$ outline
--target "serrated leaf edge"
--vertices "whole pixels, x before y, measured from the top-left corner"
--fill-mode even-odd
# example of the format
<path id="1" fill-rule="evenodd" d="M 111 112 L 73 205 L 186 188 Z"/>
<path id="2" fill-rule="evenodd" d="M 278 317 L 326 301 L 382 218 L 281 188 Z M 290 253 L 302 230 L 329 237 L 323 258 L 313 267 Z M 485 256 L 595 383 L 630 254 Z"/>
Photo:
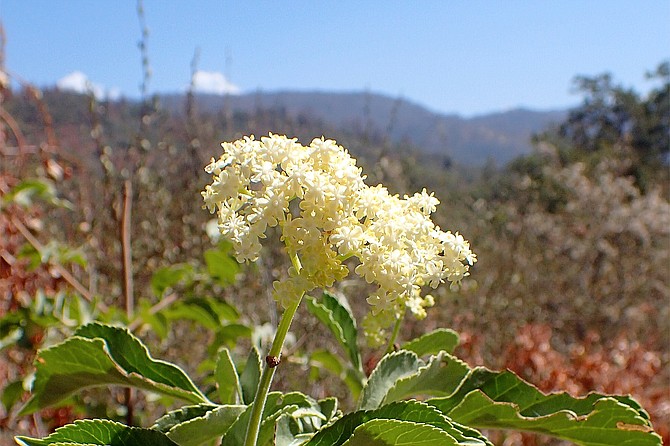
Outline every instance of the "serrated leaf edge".
<path id="1" fill-rule="evenodd" d="M 370 384 L 375 382 L 377 375 L 381 373 L 383 365 L 397 357 L 404 356 L 414 359 L 417 364 L 416 370 L 396 379 L 396 380 L 415 374 L 418 369 L 426 364 L 426 363 L 413 352 L 408 350 L 399 350 L 394 352 L 393 352 L 386 355 L 381 359 L 370 375 L 361 392 L 360 401 L 358 405 L 358 409 L 362 409 L 364 404 L 366 403 L 366 398 L 369 394 L 368 389 L 370 388 Z M 377 407 L 377 408 L 381 407 L 383 401 L 388 392 L 388 388 Z"/>
<path id="2" fill-rule="evenodd" d="M 420 365 L 417 371 L 409 375 L 396 379 L 393 385 L 389 387 L 380 405 L 382 406 L 391 402 L 386 400 L 387 396 L 402 383 L 419 378 L 424 372 L 428 370 L 434 365 L 435 361 L 441 361 L 445 358 L 447 358 L 451 361 L 455 361 L 467 366 L 467 363 L 455 357 L 446 351 L 442 351 L 437 355 L 432 355 L 427 361 L 423 361 L 420 357 L 419 360 L 424 365 Z M 463 377 L 460 382 L 451 393 L 444 397 L 447 398 L 457 393 L 460 388 L 470 375 L 473 372 L 468 366 L 469 370 Z M 399 350 L 398 351 L 407 351 L 417 354 L 410 350 Z"/>
<path id="3" fill-rule="evenodd" d="M 169 388 L 181 390 L 188 394 L 192 394 L 197 396 L 198 400 L 183 398 L 188 401 L 196 403 L 204 403 L 215 404 L 205 397 L 188 375 L 178 366 L 170 362 L 159 359 L 153 358 L 147 346 L 126 327 L 113 325 L 109 325 L 96 322 L 92 322 L 81 327 L 75 331 L 75 337 L 80 337 L 86 339 L 99 339 L 103 341 L 103 348 L 109 357 L 124 374 L 129 377 L 139 377 L 143 380 Z M 105 328 L 109 328 L 123 332 L 127 335 L 140 346 L 149 362 L 168 366 L 176 369 L 183 374 L 189 384 L 192 386 L 193 390 L 189 390 L 163 383 L 159 383 L 136 372 L 129 372 L 120 365 L 109 347 L 109 345 L 105 339 L 100 337 L 89 338 L 85 336 L 77 335 L 80 329 L 89 326 L 96 326 Z"/>

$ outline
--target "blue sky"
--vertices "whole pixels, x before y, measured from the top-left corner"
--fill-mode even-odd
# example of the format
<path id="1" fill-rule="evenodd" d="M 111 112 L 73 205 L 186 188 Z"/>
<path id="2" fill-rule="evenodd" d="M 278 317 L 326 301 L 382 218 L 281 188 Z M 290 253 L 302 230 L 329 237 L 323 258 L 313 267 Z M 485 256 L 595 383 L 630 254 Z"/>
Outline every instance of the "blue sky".
<path id="1" fill-rule="evenodd" d="M 618 82 L 644 93 L 649 87 L 643 74 L 670 57 L 670 0 L 608 1 L 549 0 L 545 1 L 384 1 L 368 0 L 310 1 L 144 0 L 145 18 L 149 29 L 148 52 L 153 74 L 148 85 L 150 92 L 183 91 L 190 82 L 192 58 L 198 49 L 198 82 L 203 90 L 241 92 L 288 90 L 370 91 L 407 99 L 439 112 L 472 115 L 524 106 L 536 109 L 561 108 L 579 103 L 579 97 L 571 93 L 571 82 L 575 75 L 594 75 L 610 71 Z M 0 0 L 0 16 L 6 32 L 6 70 L 38 86 L 60 85 L 75 90 L 86 79 L 102 93 L 139 97 L 142 72 L 139 49 L 140 29 L 135 1 L 53 0 Z"/>

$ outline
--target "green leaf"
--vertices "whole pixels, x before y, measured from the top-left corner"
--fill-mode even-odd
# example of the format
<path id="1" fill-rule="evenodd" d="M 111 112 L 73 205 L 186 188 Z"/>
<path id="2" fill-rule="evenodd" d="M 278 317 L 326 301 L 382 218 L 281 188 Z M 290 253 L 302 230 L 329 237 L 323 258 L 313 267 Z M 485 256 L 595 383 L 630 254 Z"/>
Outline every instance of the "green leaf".
<path id="1" fill-rule="evenodd" d="M 6 194 L 2 198 L 0 204 L 5 203 L 14 203 L 23 207 L 28 207 L 32 205 L 37 198 L 55 206 L 72 209 L 72 204 L 66 200 L 58 199 L 56 189 L 53 182 L 43 179 L 28 179 L 21 182 L 15 186 Z"/>
<path id="2" fill-rule="evenodd" d="M 228 303 L 214 298 L 206 298 L 207 303 L 214 313 L 216 313 L 220 321 L 227 321 L 234 322 L 238 320 L 240 316 L 239 313 L 235 307 Z"/>
<path id="3" fill-rule="evenodd" d="M 15 344 L 23 337 L 24 331 L 17 323 L 16 327 L 9 328 L 9 324 L 4 325 L 2 331 L 6 331 L 6 333 L 0 333 L 5 336 L 0 337 L 0 351 L 7 347 Z"/>
<path id="4" fill-rule="evenodd" d="M 160 298 L 168 288 L 171 288 L 182 281 L 191 277 L 193 273 L 193 266 L 186 264 L 177 264 L 160 268 L 153 273 L 151 279 L 151 285 L 154 295 Z"/>
<path id="5" fill-rule="evenodd" d="M 321 413 L 325 416 L 326 422 L 329 422 L 337 413 L 338 406 L 338 402 L 337 398 L 333 397 L 328 397 L 318 401 Z"/>
<path id="6" fill-rule="evenodd" d="M 366 422 L 355 429 L 353 434 L 342 446 L 412 446 L 416 445 L 425 446 L 439 446 L 458 445 L 459 443 L 452 437 L 444 431 L 426 424 L 388 419 L 377 419 Z"/>
<path id="7" fill-rule="evenodd" d="M 243 393 L 236 367 L 227 348 L 223 348 L 219 352 L 214 374 L 217 386 L 219 396 L 221 404 L 234 404 L 243 400 Z"/>
<path id="8" fill-rule="evenodd" d="M 582 398 L 575 398 L 565 393 L 546 395 L 511 372 L 493 372 L 483 368 L 470 369 L 466 364 L 445 352 L 432 357 L 426 364 L 412 352 L 401 350 L 383 357 L 362 392 L 361 409 L 374 409 L 392 401 L 415 395 L 446 395 L 428 401 L 455 422 L 479 428 L 492 428 L 526 430 L 569 440 L 584 446 L 623 445 L 660 446 L 660 437 L 653 432 L 648 416 L 635 401 L 628 397 L 611 397 L 595 394 Z"/>
<path id="9" fill-rule="evenodd" d="M 389 402 L 403 399 L 412 396 L 424 395 L 433 396 L 447 396 L 453 393 L 461 384 L 464 378 L 469 374 L 470 370 L 467 364 L 457 358 L 452 356 L 445 352 L 441 352 L 436 356 L 432 356 L 427 364 L 420 366 L 416 372 L 410 375 L 397 379 L 388 390 L 381 404 L 385 404 Z"/>
<path id="10" fill-rule="evenodd" d="M 186 421 L 206 415 L 210 411 L 219 406 L 213 404 L 203 403 L 203 404 L 184 406 L 178 409 L 169 412 L 163 416 L 156 420 L 152 428 L 161 432 L 166 433 L 175 426 Z"/>
<path id="11" fill-rule="evenodd" d="M 36 360 L 36 374 L 32 389 L 33 395 L 20 414 L 28 414 L 57 403 L 83 388 L 94 386 L 103 386 L 112 384 L 130 386 L 183 399 L 195 403 L 208 401 L 181 369 L 172 364 L 151 358 L 147 349 L 140 341 L 125 329 L 93 323 L 79 328 L 71 338 L 62 343 L 40 351 Z"/>
<path id="12" fill-rule="evenodd" d="M 172 426 L 167 432 L 167 436 L 172 440 L 181 446 L 196 446 L 206 442 L 219 438 L 224 435 L 247 407 L 242 405 L 221 405 L 210 409 L 205 413 L 199 416 L 190 418 Z"/>
<path id="13" fill-rule="evenodd" d="M 397 380 L 411 375 L 417 372 L 423 363 L 414 352 L 401 350 L 386 355 L 382 358 L 373 371 L 363 389 L 359 406 L 359 409 L 377 409 L 382 403 L 387 393 L 394 385 Z"/>
<path id="14" fill-rule="evenodd" d="M 49 436 L 41 440 L 22 436 L 16 437 L 16 441 L 21 445 L 28 446 L 60 445 L 65 446 L 85 445 L 123 446 L 143 446 L 147 445 L 158 446 L 180 446 L 164 434 L 155 430 L 130 427 L 108 420 L 79 420 L 71 424 L 59 428 Z"/>
<path id="15" fill-rule="evenodd" d="M 453 444 L 473 446 L 479 446 L 490 445 L 490 442 L 473 429 L 463 428 L 457 424 L 450 421 L 447 417 L 434 407 L 419 401 L 403 401 L 389 404 L 374 410 L 361 410 L 343 416 L 316 433 L 306 445 L 311 446 L 336 446 L 344 444 L 351 438 L 357 428 L 372 420 L 391 420 L 417 423 L 434 428 L 447 434 L 447 438 L 440 434 L 440 438 L 446 439 L 443 444 Z M 397 440 L 402 442 L 402 437 Z"/>
<path id="16" fill-rule="evenodd" d="M 220 327 L 217 333 L 217 341 L 228 342 L 235 344 L 238 338 L 250 338 L 253 333 L 253 329 L 248 326 L 241 324 L 230 324 Z"/>
<path id="17" fill-rule="evenodd" d="M 22 246 L 18 253 L 18 258 L 29 260 L 29 269 L 32 270 L 42 264 L 46 264 L 53 261 L 54 262 L 63 265 L 76 264 L 84 268 L 87 263 L 84 252 L 78 249 L 67 246 L 56 241 L 50 241 L 41 247 L 39 251 L 33 245 L 27 244 Z"/>
<path id="18" fill-rule="evenodd" d="M 162 340 L 166 339 L 169 333 L 169 322 L 162 312 L 153 312 L 151 303 L 147 300 L 142 300 L 139 304 L 139 309 L 137 312 L 143 323 L 149 325 L 154 333 L 159 336 Z"/>
<path id="19" fill-rule="evenodd" d="M 287 422 L 293 437 L 307 433 L 311 434 L 319 429 L 324 424 L 327 417 L 321 412 L 319 403 L 310 397 L 299 392 L 293 392 L 285 394 L 278 392 L 269 392 L 261 419 L 262 421 L 258 438 L 258 445 L 263 445 L 271 443 L 278 428 L 279 421 L 284 415 L 290 418 Z M 253 406 L 248 406 L 223 437 L 221 446 L 236 446 L 243 444 L 251 412 Z M 325 403 L 326 409 L 329 403 Z"/>
<path id="20" fill-rule="evenodd" d="M 216 330 L 221 324 L 218 315 L 204 299 L 189 299 L 184 301 L 178 302 L 165 309 L 161 313 L 170 320 L 191 320 L 204 327 L 210 330 Z"/>
<path id="21" fill-rule="evenodd" d="M 151 357 L 147 348 L 139 339 L 130 333 L 127 329 L 104 325 L 97 323 L 93 323 L 81 327 L 75 332 L 75 336 L 85 337 L 91 339 L 99 338 L 104 339 L 108 351 L 113 360 L 118 364 L 128 373 L 134 373 L 155 382 L 177 388 L 196 395 L 199 402 L 208 402 L 184 371 L 175 365 L 161 360 L 155 360 Z"/>
<path id="22" fill-rule="evenodd" d="M 344 368 L 340 361 L 339 357 L 330 351 L 319 349 L 311 353 L 309 357 L 310 365 L 324 369 L 337 376 L 341 378 L 344 373 Z"/>
<path id="23" fill-rule="evenodd" d="M 222 438 L 221 446 L 238 446 L 244 444 L 246 432 L 251 414 L 252 407 L 250 404 L 241 415 L 237 419 Z M 261 419 L 263 420 L 276 411 L 278 400 L 279 402 L 282 395 L 280 392 L 270 392 L 268 395 Z"/>
<path id="24" fill-rule="evenodd" d="M 428 402 L 459 423 L 480 428 L 512 429 L 530 431 L 565 439 L 584 446 L 624 445 L 633 446 L 661 446 L 661 438 L 653 432 L 648 416 L 635 401 L 628 397 L 610 397 L 593 393 L 583 398 L 574 398 L 566 393 L 544 394 L 511 372 L 494 372 L 481 368 L 476 368 L 466 378 L 457 392 L 448 397 L 432 399 Z"/>
<path id="25" fill-rule="evenodd" d="M 275 446 L 300 446 L 307 442 L 312 435 L 308 433 L 298 434 L 294 433 L 291 427 L 291 424 L 293 420 L 290 414 L 282 414 L 277 420 L 277 426 L 274 441 Z"/>
<path id="26" fill-rule="evenodd" d="M 262 366 L 260 355 L 258 350 L 254 345 L 250 352 L 244 369 L 240 376 L 240 386 L 242 390 L 242 397 L 244 404 L 251 404 L 253 401 L 259 384 Z"/>
<path id="27" fill-rule="evenodd" d="M 264 414 L 259 433 L 258 442 L 259 445 L 271 443 L 277 429 L 277 425 L 281 417 L 285 416 L 290 428 L 294 435 L 305 433 L 315 433 L 322 425 L 326 421 L 326 417 L 321 413 L 319 404 L 312 398 L 299 392 L 292 392 L 283 395 L 275 402 L 274 407 L 269 408 L 267 415 Z"/>
<path id="28" fill-rule="evenodd" d="M 5 413 L 9 413 L 11 409 L 21 398 L 24 392 L 23 384 L 22 380 L 18 380 L 7 383 L 2 390 L 2 394 L 0 400 L 5 409 Z"/>
<path id="29" fill-rule="evenodd" d="M 401 346 L 401 349 L 415 352 L 419 357 L 431 354 L 435 355 L 442 351 L 452 354 L 459 342 L 459 336 L 455 331 L 443 328 L 438 328 L 438 329 L 407 342 Z"/>
<path id="30" fill-rule="evenodd" d="M 210 276 L 218 281 L 220 285 L 225 286 L 235 282 L 236 276 L 239 271 L 239 264 L 228 252 L 228 245 L 220 244 L 219 248 L 207 250 L 204 255 L 207 270 Z"/>
<path id="31" fill-rule="evenodd" d="M 346 384 L 350 391 L 354 400 L 358 399 L 363 386 L 362 379 L 362 374 L 358 371 L 350 367 L 344 367 L 341 363 L 339 357 L 330 351 L 326 350 L 316 350 L 310 354 L 309 360 L 310 366 L 328 371 L 342 380 Z"/>
<path id="32" fill-rule="evenodd" d="M 235 321 L 239 319 L 239 314 L 235 308 L 229 304 L 210 297 L 205 298 L 193 297 L 194 298 L 181 299 L 157 313 L 170 320 L 191 320 L 211 330 L 215 330 L 221 327 L 227 321 Z"/>
<path id="33" fill-rule="evenodd" d="M 304 407 L 297 407 L 296 401 L 283 413 L 276 418 L 276 429 L 274 441 L 276 446 L 296 446 L 301 445 L 308 441 L 314 433 L 322 426 L 328 423 L 337 413 L 337 399 L 333 397 L 328 398 L 314 402 L 311 398 L 301 395 L 304 399 L 300 402 Z"/>
<path id="34" fill-rule="evenodd" d="M 333 334 L 344 350 L 347 354 L 354 368 L 362 371 L 362 365 L 360 353 L 357 344 L 357 329 L 354 317 L 348 307 L 334 295 L 324 292 L 320 301 L 310 296 L 306 296 L 307 306 L 310 312 L 318 318 Z"/>

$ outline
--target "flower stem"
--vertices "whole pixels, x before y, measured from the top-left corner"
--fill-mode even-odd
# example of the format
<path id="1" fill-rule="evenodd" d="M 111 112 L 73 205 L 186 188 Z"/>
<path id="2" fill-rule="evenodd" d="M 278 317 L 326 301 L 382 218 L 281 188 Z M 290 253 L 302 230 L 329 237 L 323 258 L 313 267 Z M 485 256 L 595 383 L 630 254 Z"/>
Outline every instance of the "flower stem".
<path id="1" fill-rule="evenodd" d="M 404 318 L 404 314 L 401 316 L 397 317 L 396 321 L 394 325 L 393 331 L 387 347 L 385 353 L 386 354 L 393 352 L 395 349 L 395 342 L 398 336 L 401 325 Z"/>
<path id="2" fill-rule="evenodd" d="M 286 308 L 281 317 L 273 342 L 266 358 L 255 397 L 252 403 L 252 411 L 245 439 L 244 446 L 256 446 L 261 425 L 263 412 L 276 367 L 277 367 L 281 359 L 281 351 L 293 319 L 304 294 L 304 293 L 296 301 Z M 292 255 L 291 260 L 298 271 L 302 268 L 297 255 Z"/>

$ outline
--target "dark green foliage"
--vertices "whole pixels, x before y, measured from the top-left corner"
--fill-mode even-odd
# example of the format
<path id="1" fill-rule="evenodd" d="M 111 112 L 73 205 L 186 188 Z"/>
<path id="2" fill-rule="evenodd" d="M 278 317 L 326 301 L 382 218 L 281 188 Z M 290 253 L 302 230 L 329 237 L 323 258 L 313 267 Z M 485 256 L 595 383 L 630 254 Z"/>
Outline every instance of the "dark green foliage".
<path id="1" fill-rule="evenodd" d="M 556 130 L 545 135 L 550 138 L 556 137 L 569 147 L 586 152 L 592 152 L 607 149 L 617 145 L 628 145 L 633 148 L 642 161 L 646 163 L 659 162 L 670 150 L 670 62 L 666 62 L 660 64 L 653 73 L 648 74 L 649 80 L 656 83 L 649 93 L 642 97 L 634 90 L 615 84 L 610 74 L 604 74 L 594 77 L 579 76 L 575 80 L 575 90 L 584 96 L 582 104 L 569 112 L 568 117 Z"/>
<path id="2" fill-rule="evenodd" d="M 362 409 L 343 415 L 336 413 L 336 401 L 331 398 L 317 401 L 300 392 L 271 392 L 263 408 L 258 444 L 301 445 L 376 444 L 389 446 L 419 444 L 466 446 L 491 446 L 490 442 L 478 432 L 476 428 L 518 429 L 541 433 L 570 440 L 582 446 L 631 445 L 661 446 L 661 438 L 654 433 L 647 413 L 630 397 L 610 397 L 594 393 L 582 398 L 575 398 L 565 393 L 545 395 L 509 371 L 495 372 L 481 367 L 473 368 L 444 351 L 423 362 L 414 352 L 400 350 L 384 356 L 365 384 L 359 405 Z M 208 443 L 222 437 L 221 445 L 237 445 L 243 443 L 252 408 L 252 400 L 246 397 L 254 394 L 260 367 L 258 352 L 253 347 L 241 374 L 234 362 L 226 360 L 229 369 L 238 376 L 244 404 L 217 404 L 204 400 L 178 366 L 150 358 L 144 345 L 125 330 L 98 324 L 83 326 L 74 336 L 63 343 L 41 352 L 32 402 L 38 401 L 38 407 L 45 407 L 58 402 L 53 393 L 76 392 L 95 384 L 133 385 L 151 391 L 164 392 L 198 403 L 174 410 L 157 420 L 151 429 L 132 428 L 106 420 L 78 421 L 62 428 L 42 440 L 17 436 L 19 444 L 32 446 L 76 444 L 117 446 L 143 444 L 194 446 Z M 423 402 L 404 399 L 415 395 L 438 396 Z M 61 384 L 50 387 L 42 384 L 58 376 Z M 223 373 L 217 379 L 230 379 L 230 373 Z"/>

